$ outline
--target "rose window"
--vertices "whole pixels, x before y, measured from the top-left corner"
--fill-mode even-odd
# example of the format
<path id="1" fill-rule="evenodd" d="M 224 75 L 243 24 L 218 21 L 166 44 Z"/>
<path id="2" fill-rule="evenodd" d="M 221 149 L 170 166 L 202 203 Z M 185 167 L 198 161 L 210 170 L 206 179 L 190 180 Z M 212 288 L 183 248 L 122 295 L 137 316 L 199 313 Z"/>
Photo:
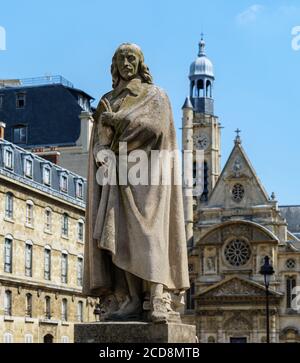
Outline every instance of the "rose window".
<path id="1" fill-rule="evenodd" d="M 243 185 L 238 183 L 233 186 L 232 193 L 232 197 L 235 202 L 239 202 L 243 199 L 245 192 Z"/>
<path id="2" fill-rule="evenodd" d="M 239 239 L 234 239 L 236 240 L 233 240 L 229 243 L 228 244 L 225 249 L 225 256 L 226 260 L 230 263 L 230 265 L 238 267 L 239 266 L 245 265 L 248 261 L 250 257 L 250 248 L 248 244 L 243 240 Z"/>

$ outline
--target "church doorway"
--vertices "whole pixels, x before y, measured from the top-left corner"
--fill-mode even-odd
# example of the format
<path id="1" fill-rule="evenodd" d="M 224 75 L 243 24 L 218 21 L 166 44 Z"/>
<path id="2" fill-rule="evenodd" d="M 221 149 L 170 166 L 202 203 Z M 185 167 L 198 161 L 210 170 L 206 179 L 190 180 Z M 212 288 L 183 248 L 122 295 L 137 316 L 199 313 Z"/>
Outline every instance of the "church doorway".
<path id="1" fill-rule="evenodd" d="M 230 343 L 247 343 L 247 338 L 245 337 L 230 337 Z"/>
<path id="2" fill-rule="evenodd" d="M 45 335 L 43 339 L 44 341 L 44 343 L 53 343 L 53 335 L 49 334 Z"/>

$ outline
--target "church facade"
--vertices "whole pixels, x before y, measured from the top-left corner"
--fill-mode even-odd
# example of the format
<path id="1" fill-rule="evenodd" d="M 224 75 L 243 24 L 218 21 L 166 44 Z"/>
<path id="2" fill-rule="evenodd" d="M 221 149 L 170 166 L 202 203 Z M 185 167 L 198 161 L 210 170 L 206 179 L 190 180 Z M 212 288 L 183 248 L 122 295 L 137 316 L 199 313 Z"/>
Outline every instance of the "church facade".
<path id="1" fill-rule="evenodd" d="M 186 100 L 183 107 L 183 149 L 194 154 L 196 150 L 202 150 L 204 156 L 203 167 L 203 194 L 199 197 L 188 197 L 184 199 L 191 288 L 187 294 L 185 321 L 196 324 L 199 342 L 266 342 L 266 290 L 263 277 L 260 272 L 265 256 L 269 256 L 274 272 L 270 281 L 269 292 L 270 342 L 300 342 L 300 309 L 297 309 L 297 286 L 300 286 L 300 241 L 299 236 L 300 206 L 279 206 L 274 194 L 268 195 L 257 175 L 243 147 L 238 129 L 231 154 L 221 171 L 221 125 L 214 113 L 213 87 L 214 81 L 213 65 L 205 53 L 205 41 L 201 39 L 198 56 L 190 68 L 190 95 Z M 194 160 L 194 174 L 199 169 Z"/>

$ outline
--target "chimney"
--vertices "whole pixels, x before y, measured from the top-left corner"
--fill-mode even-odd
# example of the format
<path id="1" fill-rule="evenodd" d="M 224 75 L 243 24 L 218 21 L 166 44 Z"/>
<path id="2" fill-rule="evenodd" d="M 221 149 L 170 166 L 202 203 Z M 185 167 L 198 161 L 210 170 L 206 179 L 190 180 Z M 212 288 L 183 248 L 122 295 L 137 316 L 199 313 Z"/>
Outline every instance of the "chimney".
<path id="1" fill-rule="evenodd" d="M 0 139 L 4 139 L 6 124 L 4 122 L 0 121 Z"/>
<path id="2" fill-rule="evenodd" d="M 79 117 L 81 121 L 81 128 L 80 135 L 77 141 L 76 142 L 77 145 L 82 147 L 83 152 L 88 152 L 91 134 L 93 123 L 92 113 L 91 113 L 87 111 L 82 111 Z"/>

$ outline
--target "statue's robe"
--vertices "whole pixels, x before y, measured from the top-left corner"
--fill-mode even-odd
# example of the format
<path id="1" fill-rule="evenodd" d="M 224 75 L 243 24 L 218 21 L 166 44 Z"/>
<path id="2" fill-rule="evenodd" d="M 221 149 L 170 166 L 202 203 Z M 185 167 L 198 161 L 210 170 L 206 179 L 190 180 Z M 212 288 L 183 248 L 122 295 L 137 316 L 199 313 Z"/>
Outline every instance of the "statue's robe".
<path id="1" fill-rule="evenodd" d="M 102 145 L 98 132 L 99 115 L 104 111 L 99 104 L 94 119 L 89 156 L 84 269 L 84 293 L 98 295 L 113 293 L 127 289 L 124 271 L 128 271 L 146 281 L 163 284 L 167 290 L 184 290 L 189 288 L 189 283 L 182 192 L 182 186 L 175 183 L 181 178 L 178 158 L 174 160 L 169 171 L 172 176 L 170 185 L 119 185 L 117 176 L 117 185 L 98 185 L 96 179 L 97 166 L 95 158 Z M 117 154 L 119 142 L 127 142 L 128 153 L 140 149 L 145 151 L 150 159 L 151 150 L 177 150 L 176 136 L 171 108 L 167 95 L 159 88 L 135 78 L 129 82 L 125 88 L 116 88 L 104 96 L 110 103 L 113 111 L 117 113 L 118 121 L 115 126 L 114 135 L 109 147 Z"/>

